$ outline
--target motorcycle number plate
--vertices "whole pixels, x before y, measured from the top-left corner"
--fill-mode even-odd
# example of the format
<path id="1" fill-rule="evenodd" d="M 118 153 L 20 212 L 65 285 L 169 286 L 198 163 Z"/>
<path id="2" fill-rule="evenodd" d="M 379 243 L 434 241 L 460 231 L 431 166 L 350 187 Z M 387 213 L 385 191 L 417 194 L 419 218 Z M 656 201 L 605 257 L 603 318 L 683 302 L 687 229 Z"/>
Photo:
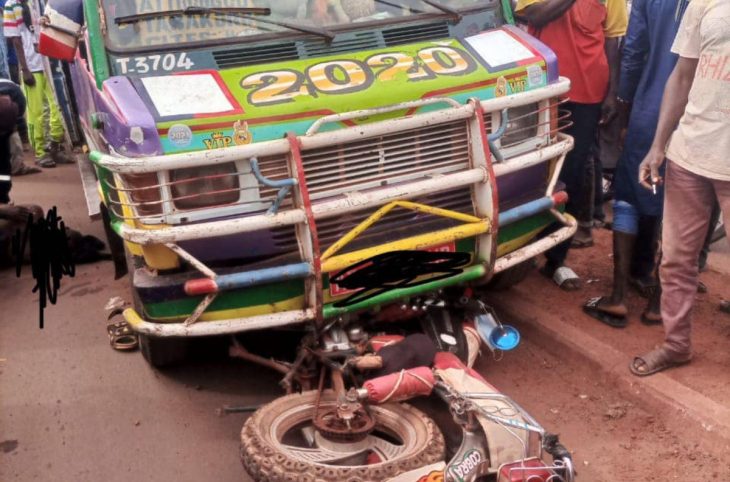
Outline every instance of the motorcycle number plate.
<path id="1" fill-rule="evenodd" d="M 337 297 L 351 294 L 360 291 L 345 288 L 340 286 L 333 282 L 330 282 L 329 289 L 331 297 Z M 456 247 L 455 242 L 450 242 L 425 249 L 422 251 L 433 252 L 456 252 Z M 368 266 L 364 264 L 345 273 L 349 275 Z"/>

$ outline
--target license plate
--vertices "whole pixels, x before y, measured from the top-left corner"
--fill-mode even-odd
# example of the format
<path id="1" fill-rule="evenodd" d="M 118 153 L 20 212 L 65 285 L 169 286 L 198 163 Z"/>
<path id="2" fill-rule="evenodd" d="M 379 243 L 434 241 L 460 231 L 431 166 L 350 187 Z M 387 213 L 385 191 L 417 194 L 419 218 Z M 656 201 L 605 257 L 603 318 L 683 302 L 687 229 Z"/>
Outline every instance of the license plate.
<path id="1" fill-rule="evenodd" d="M 334 282 L 330 281 L 329 289 L 331 297 L 337 297 L 354 293 L 360 291 L 356 289 L 354 290 L 341 287 Z M 445 244 L 434 246 L 420 251 L 433 252 L 456 252 L 456 247 L 455 242 L 451 242 Z M 356 272 L 369 266 L 369 264 L 364 264 L 346 272 L 345 277 L 346 277 Z"/>

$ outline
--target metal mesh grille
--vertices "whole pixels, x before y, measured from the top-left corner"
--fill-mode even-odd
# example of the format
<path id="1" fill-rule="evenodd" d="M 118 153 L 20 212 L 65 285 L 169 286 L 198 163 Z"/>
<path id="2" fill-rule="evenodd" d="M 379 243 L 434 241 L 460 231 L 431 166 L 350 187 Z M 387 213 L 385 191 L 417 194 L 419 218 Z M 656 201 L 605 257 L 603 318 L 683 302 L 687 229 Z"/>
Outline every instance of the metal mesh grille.
<path id="1" fill-rule="evenodd" d="M 466 121 L 461 120 L 412 130 L 396 132 L 385 135 L 303 152 L 303 163 L 311 199 L 318 199 L 355 190 L 369 189 L 414 179 L 421 179 L 431 174 L 451 172 L 469 168 L 469 148 Z"/>
<path id="2" fill-rule="evenodd" d="M 338 35 L 334 41 L 330 42 L 321 39 L 302 41 L 299 45 L 302 50 L 302 57 L 316 57 L 351 52 L 374 49 L 382 46 L 382 41 L 378 31 L 362 31 Z"/>
<path id="3" fill-rule="evenodd" d="M 219 68 L 227 68 L 268 63 L 280 61 L 298 59 L 299 55 L 295 42 L 285 42 L 279 43 L 259 45 L 239 48 L 230 48 L 213 52 L 213 56 Z"/>
<path id="4" fill-rule="evenodd" d="M 393 241 L 437 230 L 449 228 L 459 224 L 459 221 L 411 211 L 403 209 L 397 209 L 388 213 L 385 217 L 369 228 L 361 235 L 343 249 L 340 253 L 344 253 L 386 242 Z M 321 249 L 325 250 L 372 214 L 372 209 L 345 216 L 318 220 L 317 227 Z M 470 189 L 466 188 L 456 191 L 450 191 L 417 198 L 411 201 L 467 214 L 474 214 Z M 273 233 L 277 246 L 284 250 L 291 250 L 296 249 L 296 240 L 292 233 L 282 228 L 277 228 Z"/>
<path id="5" fill-rule="evenodd" d="M 429 40 L 450 37 L 449 28 L 447 22 L 438 22 L 436 23 L 411 25 L 383 30 L 383 36 L 387 46 L 400 45 L 423 40 Z"/>

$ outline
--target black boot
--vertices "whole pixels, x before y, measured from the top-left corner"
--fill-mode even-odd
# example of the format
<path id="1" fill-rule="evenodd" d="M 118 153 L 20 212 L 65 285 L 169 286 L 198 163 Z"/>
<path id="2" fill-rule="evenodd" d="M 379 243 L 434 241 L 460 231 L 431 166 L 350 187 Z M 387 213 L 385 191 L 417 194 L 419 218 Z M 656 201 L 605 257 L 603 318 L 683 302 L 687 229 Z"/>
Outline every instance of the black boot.
<path id="1" fill-rule="evenodd" d="M 662 324 L 661 309 L 660 302 L 661 304 L 661 293 L 662 295 L 661 283 L 659 277 L 659 268 L 661 260 L 661 252 L 660 250 L 659 257 L 656 263 L 655 274 L 654 272 L 656 282 L 649 291 L 648 302 L 646 310 L 641 314 L 641 322 L 646 325 L 655 325 Z"/>
<path id="2" fill-rule="evenodd" d="M 619 305 L 623 305 L 629 280 L 634 247 L 637 237 L 637 235 L 614 231 L 613 236 L 614 273 L 613 286 L 613 291 L 610 300 L 611 304 Z"/>
<path id="3" fill-rule="evenodd" d="M 51 157 L 55 162 L 57 164 L 69 164 L 74 162 L 73 158 L 66 153 L 63 146 L 61 142 L 55 141 L 51 141 L 48 146 L 48 151 Z"/>
<path id="4" fill-rule="evenodd" d="M 614 328 L 623 328 L 628 324 L 627 309 L 624 303 L 625 296 L 628 283 L 632 257 L 636 235 L 613 231 L 614 274 L 612 294 L 608 297 L 600 297 L 589 300 L 583 307 L 584 312 L 590 316 Z"/>

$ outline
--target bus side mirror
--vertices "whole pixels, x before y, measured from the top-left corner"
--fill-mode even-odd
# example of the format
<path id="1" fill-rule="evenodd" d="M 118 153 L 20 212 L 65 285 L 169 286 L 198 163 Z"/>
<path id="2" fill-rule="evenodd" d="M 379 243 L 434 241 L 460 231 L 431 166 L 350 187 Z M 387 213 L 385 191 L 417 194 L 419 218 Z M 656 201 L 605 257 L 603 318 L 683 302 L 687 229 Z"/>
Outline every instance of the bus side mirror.
<path id="1" fill-rule="evenodd" d="M 83 9 L 82 0 L 50 0 L 46 5 L 43 16 L 39 19 L 40 33 L 38 50 L 43 55 L 56 59 L 70 61 L 74 59 L 83 25 Z"/>

